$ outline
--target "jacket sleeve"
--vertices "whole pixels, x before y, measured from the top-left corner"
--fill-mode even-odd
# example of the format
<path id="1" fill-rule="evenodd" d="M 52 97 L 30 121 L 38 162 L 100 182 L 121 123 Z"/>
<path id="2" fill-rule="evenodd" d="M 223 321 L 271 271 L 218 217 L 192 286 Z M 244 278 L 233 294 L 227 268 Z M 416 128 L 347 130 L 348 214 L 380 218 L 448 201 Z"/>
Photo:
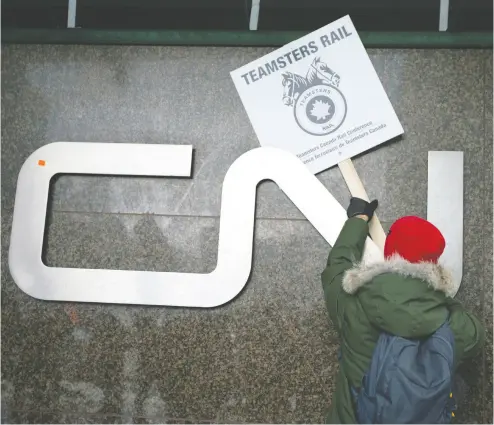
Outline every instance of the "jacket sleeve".
<path id="1" fill-rule="evenodd" d="M 338 238 L 329 254 L 327 265 L 322 274 L 322 282 L 326 305 L 330 318 L 339 331 L 341 327 L 340 323 L 342 317 L 345 301 L 351 296 L 342 291 L 342 280 L 345 271 L 349 269 L 362 258 L 365 242 L 368 232 L 368 222 L 359 218 L 350 218 L 346 222 L 342 229 Z"/>
<path id="2" fill-rule="evenodd" d="M 485 328 L 475 315 L 465 310 L 459 301 L 448 297 L 447 303 L 450 314 L 450 325 L 455 337 L 455 364 L 458 366 L 466 359 L 477 355 L 482 349 L 485 339 Z"/>

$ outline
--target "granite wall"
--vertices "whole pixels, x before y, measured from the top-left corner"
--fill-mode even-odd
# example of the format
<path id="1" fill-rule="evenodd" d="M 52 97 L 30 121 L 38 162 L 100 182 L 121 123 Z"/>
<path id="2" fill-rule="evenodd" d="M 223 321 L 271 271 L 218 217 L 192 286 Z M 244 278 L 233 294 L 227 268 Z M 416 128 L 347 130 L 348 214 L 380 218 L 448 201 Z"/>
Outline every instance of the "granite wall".
<path id="1" fill-rule="evenodd" d="M 46 239 L 46 263 L 56 266 L 199 272 L 212 271 L 216 262 L 221 184 L 227 169 L 239 155 L 259 145 L 229 76 L 230 71 L 270 51 L 265 48 L 133 47 L 5 45 L 2 54 L 2 396 L 2 422 L 152 423 L 157 422 L 321 422 L 334 390 L 338 341 L 325 312 L 319 278 L 330 248 L 273 182 L 259 185 L 253 273 L 244 291 L 228 305 L 210 310 L 48 302 L 30 298 L 14 284 L 8 270 L 7 257 L 17 175 L 24 160 L 34 149 L 53 141 L 107 141 L 141 143 L 192 144 L 195 149 L 194 180 L 180 179 L 60 176 L 53 185 Z M 379 216 L 386 226 L 404 214 L 426 215 L 427 157 L 428 150 L 462 150 L 465 155 L 464 279 L 458 297 L 485 321 L 490 339 L 484 353 L 463 368 L 469 391 L 456 419 L 466 423 L 492 421 L 492 54 L 489 50 L 368 50 L 373 63 L 405 129 L 404 138 L 364 154 L 354 161 L 370 196 L 380 199 Z M 319 174 L 320 179 L 344 206 L 350 196 L 337 168 Z"/>

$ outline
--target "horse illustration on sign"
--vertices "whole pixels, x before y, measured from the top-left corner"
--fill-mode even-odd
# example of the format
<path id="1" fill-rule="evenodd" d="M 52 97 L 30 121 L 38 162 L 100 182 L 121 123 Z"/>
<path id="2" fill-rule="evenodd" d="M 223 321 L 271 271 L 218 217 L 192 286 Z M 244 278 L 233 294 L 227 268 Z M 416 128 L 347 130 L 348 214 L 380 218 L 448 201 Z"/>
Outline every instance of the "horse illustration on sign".
<path id="1" fill-rule="evenodd" d="M 345 98 L 338 88 L 340 83 L 340 76 L 319 58 L 315 58 L 309 68 L 306 77 L 290 72 L 282 73 L 282 84 L 284 88 L 282 100 L 285 105 L 293 107 L 296 122 L 302 130 L 310 134 L 320 136 L 330 134 L 340 127 L 346 117 L 347 107 Z"/>

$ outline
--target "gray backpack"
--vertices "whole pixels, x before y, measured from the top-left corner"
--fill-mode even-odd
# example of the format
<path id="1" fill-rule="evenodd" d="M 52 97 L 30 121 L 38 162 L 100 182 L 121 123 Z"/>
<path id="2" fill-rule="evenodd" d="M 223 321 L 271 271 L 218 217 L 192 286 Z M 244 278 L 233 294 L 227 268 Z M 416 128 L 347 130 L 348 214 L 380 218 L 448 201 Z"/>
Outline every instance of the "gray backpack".
<path id="1" fill-rule="evenodd" d="M 358 391 L 352 389 L 355 402 L 357 419 L 361 424 L 412 423 L 450 423 L 455 405 L 452 393 L 454 356 L 454 336 L 447 322 L 425 340 L 406 339 L 385 333 L 380 335 L 372 357 L 370 367 L 363 379 L 362 386 Z"/>

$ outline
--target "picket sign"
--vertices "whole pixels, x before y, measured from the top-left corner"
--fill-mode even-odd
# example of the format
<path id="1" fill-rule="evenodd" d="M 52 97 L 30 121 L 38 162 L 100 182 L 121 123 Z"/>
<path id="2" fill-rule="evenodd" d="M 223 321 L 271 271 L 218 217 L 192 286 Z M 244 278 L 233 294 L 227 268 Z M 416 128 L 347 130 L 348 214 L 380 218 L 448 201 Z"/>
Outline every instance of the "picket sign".
<path id="1" fill-rule="evenodd" d="M 387 96 L 365 49 L 349 16 L 346 16 L 231 72 L 234 84 L 261 145 L 284 149 L 294 154 L 315 174 L 338 164 L 348 187 L 353 196 L 368 200 L 365 189 L 352 164 L 351 158 L 403 133 L 403 129 Z M 383 249 L 385 235 L 377 217 L 371 221 L 370 234 L 378 246 Z"/>

